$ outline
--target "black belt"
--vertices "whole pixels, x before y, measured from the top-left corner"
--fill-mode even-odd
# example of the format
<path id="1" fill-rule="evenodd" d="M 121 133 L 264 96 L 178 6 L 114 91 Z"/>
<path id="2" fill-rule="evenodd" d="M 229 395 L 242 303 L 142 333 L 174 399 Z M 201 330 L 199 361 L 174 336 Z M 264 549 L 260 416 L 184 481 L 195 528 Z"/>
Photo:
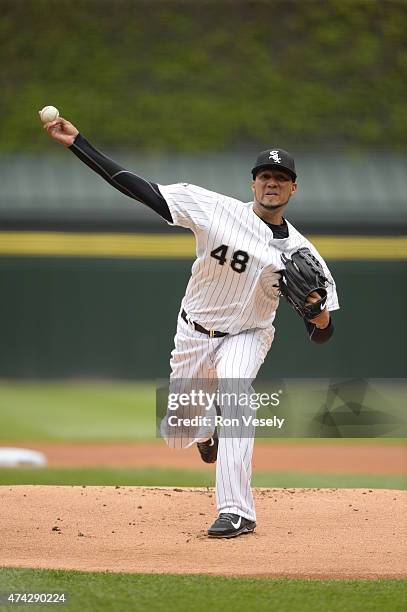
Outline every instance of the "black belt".
<path id="1" fill-rule="evenodd" d="M 223 337 L 228 335 L 228 333 L 226 333 L 214 330 L 208 330 L 203 327 L 199 324 L 195 322 L 191 321 L 189 321 L 186 313 L 184 309 L 183 311 L 182 309 L 181 316 L 186 323 L 189 324 L 191 323 L 196 331 L 207 335 L 211 337 L 212 338 L 216 338 Z"/>

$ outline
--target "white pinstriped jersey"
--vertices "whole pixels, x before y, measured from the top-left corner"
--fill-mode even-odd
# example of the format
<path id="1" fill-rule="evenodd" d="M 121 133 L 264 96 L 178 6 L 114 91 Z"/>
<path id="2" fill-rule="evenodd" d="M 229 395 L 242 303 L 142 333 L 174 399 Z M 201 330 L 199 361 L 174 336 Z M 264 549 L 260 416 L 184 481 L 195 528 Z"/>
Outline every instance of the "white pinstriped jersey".
<path id="1" fill-rule="evenodd" d="M 281 254 L 285 253 L 288 257 L 299 248 L 307 246 L 321 262 L 329 279 L 327 307 L 331 311 L 339 308 L 335 284 L 327 265 L 313 245 L 288 222 L 288 238 L 274 239 L 272 230 L 253 211 L 253 202 L 246 203 L 190 184 L 180 183 L 158 187 L 167 203 L 171 213 L 174 225 L 188 228 L 194 232 L 196 240 L 196 259 L 192 267 L 192 273 L 181 305 L 191 319 L 206 328 L 235 334 L 253 328 L 272 328 L 278 303 L 278 270 L 282 270 Z"/>

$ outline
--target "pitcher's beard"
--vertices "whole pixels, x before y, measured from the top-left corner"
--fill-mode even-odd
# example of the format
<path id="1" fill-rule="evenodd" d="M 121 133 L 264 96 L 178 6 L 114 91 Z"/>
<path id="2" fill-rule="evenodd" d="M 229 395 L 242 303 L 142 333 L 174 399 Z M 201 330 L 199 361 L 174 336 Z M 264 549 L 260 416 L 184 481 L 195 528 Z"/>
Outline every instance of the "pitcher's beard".
<path id="1" fill-rule="evenodd" d="M 288 202 L 288 199 L 287 202 L 279 203 L 280 204 L 266 203 L 258 201 L 258 204 L 264 209 L 270 211 L 277 210 L 283 207 L 285 207 Z"/>

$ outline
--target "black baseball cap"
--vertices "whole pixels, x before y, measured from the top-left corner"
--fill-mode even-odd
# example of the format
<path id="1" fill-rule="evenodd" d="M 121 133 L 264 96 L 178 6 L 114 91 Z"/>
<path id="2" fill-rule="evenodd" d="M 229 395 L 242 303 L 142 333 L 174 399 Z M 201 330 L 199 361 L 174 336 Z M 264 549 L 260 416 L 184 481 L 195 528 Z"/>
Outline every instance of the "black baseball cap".
<path id="1" fill-rule="evenodd" d="M 296 180 L 297 176 L 295 167 L 294 158 L 286 151 L 282 149 L 273 148 L 260 152 L 256 160 L 256 163 L 252 170 L 252 175 L 254 180 L 259 171 L 265 168 L 270 167 L 283 169 L 289 173 L 294 181 Z"/>

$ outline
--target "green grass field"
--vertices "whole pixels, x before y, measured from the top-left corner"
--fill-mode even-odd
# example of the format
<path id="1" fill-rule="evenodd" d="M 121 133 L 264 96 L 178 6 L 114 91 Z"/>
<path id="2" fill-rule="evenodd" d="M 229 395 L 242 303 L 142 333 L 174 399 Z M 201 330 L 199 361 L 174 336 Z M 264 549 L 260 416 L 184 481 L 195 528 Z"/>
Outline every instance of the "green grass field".
<path id="1" fill-rule="evenodd" d="M 202 470 L 185 470 L 154 468 L 128 468 L 124 469 L 106 468 L 52 468 L 30 469 L 2 468 L 0 472 L 0 485 L 40 484 L 47 485 L 91 485 L 100 486 L 104 485 L 139 486 L 174 486 L 199 487 L 214 486 L 214 471 Z M 315 474 L 280 472 L 255 472 L 253 479 L 253 485 L 259 487 L 282 487 L 291 488 L 295 487 L 328 488 L 366 488 L 407 489 L 407 476 L 348 474 Z"/>
<path id="2" fill-rule="evenodd" d="M 0 384 L 0 438 L 9 441 L 29 440 L 34 441 L 108 441 L 116 440 L 129 441 L 155 438 L 155 386 L 151 383 L 51 383 L 4 383 Z"/>
<path id="3" fill-rule="evenodd" d="M 0 439 L 9 442 L 20 441 L 131 441 L 155 439 L 155 386 L 154 382 L 136 383 L 108 382 L 58 382 L 18 383 L 2 381 L 0 385 Z M 367 443 L 378 438 L 304 438 L 312 441 L 350 443 L 356 440 Z M 381 438 L 380 441 L 386 443 L 400 442 L 400 438 Z M 287 438 L 273 437 L 273 443 L 286 442 Z M 395 388 L 395 398 L 399 397 L 400 390 Z M 269 440 L 258 438 L 259 442 L 267 443 Z"/>
<path id="4" fill-rule="evenodd" d="M 155 435 L 155 384 L 151 382 L 140 383 L 94 382 L 37 382 L 19 383 L 2 381 L 0 385 L 0 445 L 3 438 L 7 443 L 36 442 L 68 442 L 155 441 L 160 444 Z M 21 484 L 109 485 L 180 486 L 212 486 L 214 482 L 214 472 L 194 470 L 159 469 L 155 468 L 131 469 L 96 468 L 92 469 L 62 468 L 38 469 L 0 469 L 0 485 Z M 405 476 L 282 473 L 270 472 L 255 472 L 254 486 L 273 487 L 355 487 L 407 489 L 407 480 Z M 301 438 L 301 442 L 331 444 L 374 443 L 378 438 Z M 264 444 L 295 443 L 297 439 L 278 438 L 268 439 L 259 438 L 257 443 Z M 380 438 L 380 442 L 388 444 L 399 443 L 405 439 L 395 438 Z"/>
<path id="5" fill-rule="evenodd" d="M 13 569 L 1 569 L 0 574 L 0 591 L 4 594 L 11 592 L 57 592 L 66 594 L 68 602 L 62 609 L 98 612 L 103 610 L 122 612 L 126 610 L 175 612 L 186 610 L 201 612 L 220 610 L 242 612 L 247 610 L 289 612 L 364 612 L 387 611 L 396 612 L 404 610 L 407 604 L 407 580 L 379 580 L 375 581 L 359 580 L 326 581 L 277 579 L 273 580 L 227 578 L 196 575 L 192 576 L 95 573 Z M 44 606 L 35 606 L 35 610 L 47 608 Z"/>

